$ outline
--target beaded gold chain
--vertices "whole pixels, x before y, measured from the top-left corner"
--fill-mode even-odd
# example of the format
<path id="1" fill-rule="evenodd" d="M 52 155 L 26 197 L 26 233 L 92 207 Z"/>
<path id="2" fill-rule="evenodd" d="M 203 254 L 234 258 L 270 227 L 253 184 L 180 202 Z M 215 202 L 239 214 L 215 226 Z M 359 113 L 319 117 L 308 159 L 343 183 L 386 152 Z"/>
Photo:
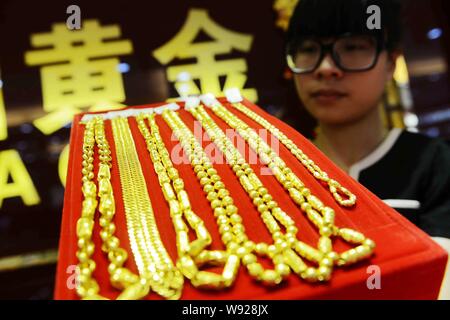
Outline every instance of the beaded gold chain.
<path id="1" fill-rule="evenodd" d="M 250 276 L 266 285 L 275 285 L 279 283 L 290 274 L 290 269 L 285 260 L 289 261 L 293 266 L 301 262 L 292 250 L 288 250 L 283 254 L 279 253 L 276 246 L 261 242 L 256 244 L 248 239 L 242 219 L 234 202 L 212 163 L 191 131 L 184 123 L 176 112 L 167 110 L 163 112 L 163 118 L 168 124 L 179 141 L 185 153 L 189 158 L 194 171 L 213 210 L 218 225 L 222 240 L 229 254 L 238 256 L 247 270 Z M 276 220 L 266 215 L 265 224 L 275 239 L 281 240 L 280 228 Z M 292 232 L 296 231 L 292 220 L 279 209 L 278 216 L 283 226 Z M 274 264 L 274 269 L 266 268 L 257 260 L 257 256 L 268 256 Z M 253 191 L 254 199 L 262 197 L 268 200 L 267 191 L 264 187 Z M 248 164 L 242 159 L 234 161 L 235 168 L 248 168 Z M 282 245 L 278 240 L 277 245 Z"/>
<path id="2" fill-rule="evenodd" d="M 323 239 L 324 243 L 329 242 L 324 237 L 334 236 L 338 236 L 353 244 L 359 244 L 356 248 L 349 249 L 341 254 L 336 262 L 340 266 L 351 264 L 368 257 L 372 254 L 375 247 L 375 243 L 357 231 L 347 228 L 339 228 L 334 225 L 334 210 L 326 206 L 316 197 L 310 191 L 275 152 L 271 149 L 259 135 L 244 122 L 220 104 L 214 104 L 211 108 L 213 112 L 239 133 L 258 154 L 263 162 L 267 164 L 274 174 L 276 178 L 288 192 L 294 202 L 306 213 L 308 217 L 317 227 L 322 237 L 319 241 L 319 248 L 324 245 L 321 241 Z M 207 114 L 203 108 L 204 115 Z"/>
<path id="3" fill-rule="evenodd" d="M 329 279 L 332 271 L 333 261 L 337 258 L 336 253 L 331 251 L 331 241 L 327 242 L 328 246 L 326 252 L 322 253 L 305 243 L 297 240 L 296 236 L 298 231 L 293 220 L 279 206 L 238 150 L 236 149 L 231 141 L 206 112 L 203 107 L 199 106 L 188 109 L 197 121 L 199 121 L 211 139 L 219 148 L 226 158 L 228 163 L 235 173 L 244 189 L 252 200 L 258 211 L 263 221 L 271 232 L 274 240 L 274 245 L 272 248 L 275 254 L 282 254 L 283 258 L 295 273 L 305 280 L 310 281 L 325 281 Z M 319 268 L 308 267 L 306 263 L 302 260 L 302 257 L 319 264 Z M 321 240 L 325 248 L 325 242 L 328 237 L 322 237 Z M 277 221 L 285 228 L 284 234 Z M 290 248 L 295 249 L 300 256 L 296 255 Z"/>
<path id="4" fill-rule="evenodd" d="M 146 285 L 150 285 L 151 288 L 160 295 L 168 299 L 178 299 L 181 295 L 183 284 L 183 276 L 180 272 L 174 265 L 160 237 L 145 180 L 127 118 L 115 118 L 111 120 L 115 144 L 121 184 L 129 237 L 132 251 L 141 277 L 147 280 Z"/>
<path id="5" fill-rule="evenodd" d="M 230 103 L 231 106 L 244 114 L 267 130 L 281 142 L 302 164 L 315 178 L 327 184 L 330 192 L 338 203 L 343 206 L 348 207 L 353 206 L 356 202 L 356 196 L 343 186 L 341 186 L 339 182 L 330 178 L 326 172 L 325 172 L 318 166 L 291 140 L 280 130 L 273 125 L 268 121 L 241 103 Z M 346 200 L 341 196 L 346 195 Z"/>
<path id="6" fill-rule="evenodd" d="M 113 286 L 124 291 L 117 298 L 118 300 L 129 299 L 139 299 L 148 294 L 149 288 L 139 277 L 123 266 L 128 256 L 126 251 L 120 247 L 120 240 L 114 236 L 116 227 L 112 220 L 115 214 L 115 205 L 113 192 L 110 180 L 111 157 L 108 143 L 106 139 L 103 120 L 99 118 L 95 118 L 87 122 L 84 133 L 82 163 L 82 190 L 83 196 L 81 217 L 77 221 L 78 252 L 77 250 L 78 265 L 77 294 L 84 299 L 108 299 L 99 294 L 99 287 L 97 281 L 91 277 L 96 265 L 91 257 L 94 251 L 95 247 L 92 241 L 92 236 L 94 221 L 94 216 L 98 205 L 100 216 L 99 223 L 102 228 L 100 235 L 103 242 L 102 249 L 107 255 L 110 262 L 108 268 Z M 94 176 L 94 141 L 97 145 L 100 160 L 97 178 L 98 184 L 98 196 L 101 202 L 97 202 L 97 185 L 93 182 Z"/>
<path id="7" fill-rule="evenodd" d="M 178 257 L 177 265 L 179 269 L 191 282 L 195 287 L 219 289 L 230 286 L 235 280 L 239 266 L 239 260 L 237 256 L 228 254 L 228 252 L 219 250 L 211 251 L 205 250 L 211 243 L 211 237 L 203 222 L 192 210 L 188 194 L 184 188 L 184 182 L 179 175 L 178 170 L 174 167 L 169 154 L 160 135 L 159 129 L 154 118 L 154 114 L 148 115 L 149 114 L 137 116 L 137 121 L 140 131 L 146 142 L 148 151 L 151 157 L 154 169 L 158 176 L 159 183 L 162 189 L 165 199 L 169 203 L 170 213 L 176 234 Z M 199 267 L 206 264 L 218 266 L 218 265 L 224 265 L 223 274 L 218 274 L 213 272 L 199 271 Z M 187 226 L 182 217 L 184 217 L 191 228 L 195 231 L 197 239 L 191 242 L 189 240 Z M 146 127 L 145 118 L 149 123 L 150 130 Z"/>
<path id="8" fill-rule="evenodd" d="M 307 267 L 304 263 L 299 266 L 294 266 L 302 278 L 311 281 L 324 281 L 330 278 L 333 264 L 335 263 L 340 266 L 353 263 L 371 255 L 375 246 L 372 240 L 366 238 L 360 233 L 350 229 L 339 229 L 334 224 L 334 210 L 326 206 L 306 188 L 300 180 L 269 147 L 263 149 L 264 143 L 257 133 L 250 129 L 247 131 L 243 130 L 239 119 L 227 113 L 229 111 L 220 105 L 215 105 L 211 107 L 214 112 L 232 127 L 239 132 L 252 148 L 256 150 L 260 157 L 266 157 L 265 162 L 274 173 L 277 179 L 289 193 L 294 202 L 299 205 L 302 210 L 306 212 L 308 217 L 318 228 L 321 235 L 319 239 L 317 250 L 296 239 L 296 232 L 291 234 L 287 228 L 284 237 L 296 252 L 301 256 L 318 264 L 319 268 Z M 239 157 L 241 156 L 232 143 L 207 113 L 201 105 L 188 109 L 191 113 L 202 125 L 210 137 L 219 147 L 224 154 L 234 153 Z M 344 252 L 340 255 L 332 251 L 331 235 L 340 236 L 345 240 L 354 243 L 361 244 L 357 247 Z M 261 183 L 250 167 L 243 170 L 234 171 L 248 193 L 251 188 L 251 184 L 245 188 L 247 179 L 241 178 L 247 176 L 249 181 L 254 183 L 253 188 L 263 187 Z M 263 221 L 266 216 L 275 214 L 268 212 L 262 215 Z M 263 206 L 265 210 L 270 208 L 267 204 Z M 280 234 L 279 244 L 283 242 Z M 323 217 L 318 213 L 322 213 Z"/>

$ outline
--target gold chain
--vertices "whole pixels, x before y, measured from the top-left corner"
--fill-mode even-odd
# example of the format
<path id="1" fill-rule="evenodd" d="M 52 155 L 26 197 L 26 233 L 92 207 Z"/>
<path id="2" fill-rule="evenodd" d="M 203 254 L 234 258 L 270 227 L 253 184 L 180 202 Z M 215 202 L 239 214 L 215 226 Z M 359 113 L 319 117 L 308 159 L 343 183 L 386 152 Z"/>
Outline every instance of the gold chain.
<path id="1" fill-rule="evenodd" d="M 206 112 L 203 107 L 200 106 L 188 109 L 197 121 L 199 121 L 211 139 L 219 148 L 226 158 L 227 162 L 234 172 L 242 186 L 253 202 L 266 226 L 271 233 L 274 241 L 274 246 L 271 247 L 275 254 L 280 254 L 293 271 L 307 281 L 328 280 L 331 274 L 334 259 L 336 259 L 336 254 L 330 250 L 322 254 L 317 250 L 303 242 L 297 240 L 296 236 L 298 231 L 292 218 L 283 211 L 240 153 L 234 146 L 231 141 Z M 319 268 L 308 267 L 301 257 L 319 264 Z M 279 223 L 284 227 L 286 233 L 283 233 Z M 300 256 L 290 249 L 294 248 Z"/>
<path id="2" fill-rule="evenodd" d="M 237 130 L 249 144 L 262 157 L 266 157 L 264 161 L 274 173 L 277 179 L 288 192 L 293 201 L 300 206 L 302 210 L 306 212 L 308 217 L 318 228 L 321 235 L 318 242 L 318 250 L 296 239 L 297 228 L 294 233 L 287 229 L 284 238 L 299 255 L 318 264 L 318 268 L 308 267 L 304 264 L 290 265 L 303 279 L 310 281 L 324 281 L 330 278 L 333 264 L 342 265 L 350 264 L 370 256 L 374 248 L 374 242 L 366 238 L 360 233 L 350 229 L 339 229 L 334 224 L 334 210 L 326 206 L 306 188 L 300 180 L 270 148 L 262 140 L 256 132 L 247 127 L 243 127 L 240 120 L 222 106 L 215 105 L 212 108 L 215 113 L 232 127 Z M 219 147 L 226 156 L 234 153 L 236 158 L 242 157 L 231 141 L 201 106 L 188 109 L 192 114 L 202 125 L 210 137 Z M 241 183 L 255 202 L 250 191 L 264 186 L 251 168 L 240 169 L 233 168 Z M 357 248 L 348 250 L 340 255 L 333 251 L 331 237 L 333 235 L 338 235 L 352 243 L 360 244 Z M 269 206 L 267 202 L 273 201 L 271 196 L 265 201 L 263 196 L 257 208 L 263 218 L 271 216 L 277 217 L 277 211 L 281 210 L 275 202 Z M 280 250 L 284 250 L 286 246 L 281 246 L 283 242 L 283 236 L 279 235 Z M 232 158 L 227 159 L 233 167 Z M 278 209 L 275 212 L 269 209 Z M 262 204 L 262 210 L 258 207 Z"/>
<path id="3" fill-rule="evenodd" d="M 96 267 L 96 264 L 91 257 L 94 251 L 94 246 L 92 238 L 94 223 L 94 217 L 97 206 L 97 189 L 95 183 L 92 181 L 94 177 L 93 169 L 95 137 L 94 130 L 94 119 L 87 123 L 85 127 L 83 143 L 82 180 L 82 188 L 83 198 L 81 215 L 77 222 L 77 229 L 78 249 L 76 254 L 78 259 L 78 270 L 79 274 L 77 278 L 77 292 L 80 297 L 84 299 L 101 299 L 99 292 L 99 287 L 97 281 L 91 276 Z"/>
<path id="4" fill-rule="evenodd" d="M 238 110 L 260 125 L 267 130 L 281 142 L 302 164 L 315 178 L 326 183 L 335 200 L 341 205 L 347 207 L 353 206 L 356 202 L 356 196 L 334 179 L 331 179 L 326 172 L 325 172 L 318 166 L 291 140 L 280 130 L 273 125 L 268 121 L 241 103 L 231 103 L 231 106 Z M 346 195 L 346 200 L 341 196 Z"/>
<path id="5" fill-rule="evenodd" d="M 77 224 L 79 273 L 77 294 L 84 299 L 107 299 L 100 295 L 98 283 L 91 275 L 97 266 L 91 257 L 94 251 L 92 238 L 95 211 L 99 206 L 102 247 L 110 262 L 108 268 L 112 285 L 122 291 L 117 299 L 139 299 L 149 294 L 151 289 L 167 299 L 177 299 L 181 296 L 184 274 L 195 287 L 222 288 L 231 286 L 235 281 L 241 259 L 251 277 L 269 285 L 278 284 L 290 274 L 290 269 L 307 281 L 325 281 L 331 278 L 333 265 L 344 266 L 371 256 L 376 244 L 359 232 L 346 228 L 339 228 L 334 225 L 334 210 L 324 205 L 304 184 L 272 149 L 244 122 L 220 104 L 215 104 L 210 107 L 215 114 L 236 130 L 257 153 L 264 164 L 270 168 L 279 182 L 288 192 L 292 200 L 296 203 L 319 230 L 320 236 L 317 249 L 297 239 L 297 229 L 292 218 L 281 209 L 249 165 L 230 140 L 201 106 L 189 108 L 190 113 L 199 121 L 211 139 L 223 154 L 244 189 L 252 200 L 274 241 L 271 245 L 261 242 L 256 244 L 248 239 L 238 209 L 212 163 L 195 137 L 175 111 L 165 110 L 162 115 L 180 142 L 186 154 L 213 210 L 226 251 L 205 249 L 211 244 L 211 237 L 203 222 L 193 211 L 183 181 L 174 167 L 161 136 L 153 114 L 137 116 L 137 123 L 143 136 L 162 190 L 170 209 L 170 214 L 177 238 L 178 259 L 176 268 L 166 250 L 159 234 L 147 188 L 127 118 L 116 118 L 111 120 L 115 144 L 128 231 L 131 247 L 139 273 L 139 277 L 123 266 L 127 259 L 127 253 L 120 245 L 119 239 L 114 235 L 116 228 L 112 220 L 115 214 L 114 196 L 110 180 L 111 154 L 104 130 L 103 120 L 97 117 L 87 122 L 84 134 L 82 172 L 83 193 L 82 212 Z M 276 136 L 310 172 L 317 179 L 327 184 L 335 200 L 342 206 L 353 206 L 357 198 L 318 167 L 311 159 L 277 128 L 242 104 L 236 103 L 231 105 Z M 339 236 L 349 243 L 359 245 L 338 255 L 332 248 L 331 236 Z M 94 148 L 96 142 L 99 154 L 98 189 L 94 181 Z M 222 274 L 198 270 L 202 265 L 223 265 Z M 258 261 L 256 256 L 268 256 L 274 264 L 274 269 L 266 269 Z M 186 222 L 195 232 L 197 239 L 190 242 Z M 318 267 L 309 267 L 301 258 L 314 262 Z M 148 129 L 144 119 L 150 123 Z"/>
<path id="6" fill-rule="evenodd" d="M 288 192 L 293 201 L 306 213 L 308 217 L 317 227 L 321 235 L 318 246 L 324 253 L 331 244 L 330 240 L 326 240 L 331 236 L 338 236 L 351 243 L 360 245 L 342 253 L 336 261 L 337 265 L 341 266 L 355 263 L 372 255 L 375 248 L 375 244 L 372 240 L 367 238 L 361 233 L 348 228 L 339 228 L 334 225 L 334 218 L 335 214 L 333 209 L 324 205 L 317 197 L 311 194 L 311 192 L 283 161 L 264 141 L 259 135 L 244 122 L 228 110 L 223 105 L 217 104 L 211 107 L 214 113 L 239 133 L 258 154 L 263 162 L 267 164 L 274 174 L 276 178 L 280 183 Z M 205 110 L 201 108 L 206 116 L 208 116 Z"/>
<path id="7" fill-rule="evenodd" d="M 221 236 L 221 238 L 226 247 L 229 254 L 238 256 L 246 268 L 250 276 L 266 285 L 274 285 L 279 283 L 291 273 L 289 267 L 285 262 L 283 254 L 279 253 L 275 245 L 268 245 L 262 242 L 256 244 L 248 239 L 242 222 L 242 218 L 239 214 L 233 200 L 213 165 L 201 146 L 191 131 L 174 111 L 163 111 L 163 118 L 169 125 L 180 142 L 185 154 L 188 156 L 195 173 L 199 181 L 214 212 Z M 276 231 L 280 229 L 276 221 L 268 216 L 265 220 L 266 225 L 276 239 L 280 238 L 281 233 Z M 274 269 L 264 268 L 262 264 L 257 261 L 257 256 L 268 256 L 272 261 L 274 265 Z M 280 211 L 279 215 L 284 226 L 292 231 L 295 228 L 291 219 Z M 243 160 L 237 160 L 235 166 L 246 165 Z M 267 193 L 267 190 L 260 189 L 260 193 Z M 256 190 L 252 193 L 258 194 Z"/>
<path id="8" fill-rule="evenodd" d="M 183 277 L 179 270 L 174 266 L 172 261 L 164 246 L 159 234 L 152 206 L 134 142 L 127 118 L 115 118 L 111 120 L 115 144 L 126 217 L 129 237 L 132 250 L 141 277 L 148 281 L 152 289 L 160 295 L 168 299 L 178 299 L 181 295 L 183 284 Z"/>
<path id="9" fill-rule="evenodd" d="M 141 114 L 137 117 L 137 121 L 140 131 L 146 142 L 148 151 L 152 160 L 154 169 L 158 176 L 159 183 L 162 189 L 165 199 L 169 205 L 171 217 L 176 234 L 177 248 L 179 258 L 177 264 L 179 269 L 191 282 L 195 287 L 210 288 L 218 289 L 230 286 L 234 281 L 236 277 L 239 264 L 239 260 L 237 256 L 228 254 L 228 252 L 219 250 L 209 251 L 204 249 L 210 245 L 212 240 L 210 235 L 203 222 L 192 210 L 188 194 L 184 188 L 184 182 L 180 177 L 178 171 L 173 165 L 169 153 L 166 148 L 160 135 L 159 129 L 154 118 L 154 114 L 146 115 Z M 213 272 L 201 271 L 198 268 L 205 264 L 220 265 L 225 266 L 221 275 Z M 185 218 L 191 228 L 195 231 L 197 238 L 195 241 L 189 242 L 188 229 L 183 218 Z M 148 119 L 150 130 L 147 127 L 144 119 Z M 193 260 L 197 258 L 197 262 Z"/>

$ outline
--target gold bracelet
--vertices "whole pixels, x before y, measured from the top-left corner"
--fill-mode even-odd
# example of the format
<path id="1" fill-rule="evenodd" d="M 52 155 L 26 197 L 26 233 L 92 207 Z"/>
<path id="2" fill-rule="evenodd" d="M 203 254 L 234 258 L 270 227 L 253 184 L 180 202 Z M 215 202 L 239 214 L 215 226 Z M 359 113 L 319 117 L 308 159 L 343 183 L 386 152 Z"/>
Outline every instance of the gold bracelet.
<path id="1" fill-rule="evenodd" d="M 219 289 L 231 286 L 236 278 L 239 260 L 237 256 L 228 254 L 228 252 L 219 250 L 211 251 L 206 250 L 206 247 L 210 245 L 212 240 L 210 235 L 203 222 L 192 210 L 188 194 L 184 188 L 184 182 L 174 167 L 169 154 L 160 135 L 158 127 L 154 118 L 154 114 L 148 115 L 141 115 L 137 116 L 137 121 L 140 131 L 146 142 L 151 159 L 166 201 L 169 204 L 170 212 L 176 234 L 176 238 L 178 254 L 178 260 L 177 265 L 179 269 L 191 282 L 196 287 L 214 289 Z M 199 271 L 199 267 L 210 264 L 217 266 L 225 266 L 221 275 L 213 272 Z M 183 217 L 187 221 L 189 225 L 196 233 L 197 239 L 191 242 L 189 240 L 187 227 Z M 147 127 L 145 119 L 149 122 L 150 131 Z M 195 261 L 197 256 L 204 257 Z"/>
<path id="2" fill-rule="evenodd" d="M 330 192 L 338 203 L 343 206 L 348 207 L 355 205 L 356 201 L 356 196 L 345 187 L 341 186 L 339 182 L 333 179 L 329 178 L 328 174 L 325 172 L 318 166 L 291 140 L 280 130 L 273 125 L 268 121 L 241 103 L 231 103 L 230 105 L 247 116 L 267 130 L 281 142 L 302 164 L 315 178 L 326 183 L 328 186 Z M 346 195 L 347 199 L 343 199 L 342 195 Z"/>
<path id="3" fill-rule="evenodd" d="M 275 250 L 275 246 L 261 242 L 256 244 L 248 239 L 242 222 L 242 218 L 239 214 L 233 200 L 217 172 L 213 167 L 212 163 L 191 131 L 174 111 L 165 110 L 162 115 L 164 119 L 180 142 L 185 154 L 188 156 L 195 173 L 206 194 L 217 221 L 222 240 L 226 247 L 229 254 L 236 255 L 241 259 L 250 276 L 266 285 L 276 285 L 289 275 L 290 269 L 286 263 L 283 256 L 274 254 Z M 265 268 L 262 264 L 257 261 L 257 256 L 268 256 L 272 261 L 274 265 L 274 269 Z M 204 258 L 199 255 L 196 260 Z"/>
<path id="4" fill-rule="evenodd" d="M 153 290 L 163 297 L 169 299 L 178 299 L 181 295 L 183 284 L 183 277 L 179 270 L 175 267 L 161 240 L 158 230 L 146 184 L 130 128 L 129 127 L 127 118 L 115 118 L 111 120 L 115 144 L 124 204 L 128 231 L 132 251 L 141 277 L 147 280 Z"/>

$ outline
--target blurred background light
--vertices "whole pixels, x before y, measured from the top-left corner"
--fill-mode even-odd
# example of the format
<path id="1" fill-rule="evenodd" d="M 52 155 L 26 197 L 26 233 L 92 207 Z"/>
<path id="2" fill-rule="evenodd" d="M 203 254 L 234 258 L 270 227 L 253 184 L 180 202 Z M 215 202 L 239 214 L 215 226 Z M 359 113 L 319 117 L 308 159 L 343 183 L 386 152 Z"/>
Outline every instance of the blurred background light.
<path id="1" fill-rule="evenodd" d="M 181 82 L 186 82 L 191 80 L 191 76 L 189 72 L 180 72 L 177 76 L 177 80 Z"/>
<path id="2" fill-rule="evenodd" d="M 417 127 L 419 123 L 419 119 L 417 115 L 413 113 L 406 113 L 404 116 L 404 122 L 407 128 L 408 127 Z"/>
<path id="3" fill-rule="evenodd" d="M 427 33 L 427 37 L 431 40 L 435 40 L 441 37 L 442 33 L 442 29 L 438 28 L 433 28 Z"/>
<path id="4" fill-rule="evenodd" d="M 121 73 L 126 73 L 130 71 L 130 67 L 128 63 L 119 63 L 117 67 L 118 71 Z"/>

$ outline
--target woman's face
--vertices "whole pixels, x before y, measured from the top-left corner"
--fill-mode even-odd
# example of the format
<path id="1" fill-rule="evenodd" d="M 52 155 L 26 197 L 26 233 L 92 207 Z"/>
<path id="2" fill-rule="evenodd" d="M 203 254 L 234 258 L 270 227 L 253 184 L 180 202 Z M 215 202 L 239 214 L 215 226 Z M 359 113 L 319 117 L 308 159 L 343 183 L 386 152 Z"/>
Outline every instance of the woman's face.
<path id="1" fill-rule="evenodd" d="M 306 108 L 312 116 L 322 123 L 333 125 L 339 125 L 351 123 L 363 117 L 377 107 L 382 97 L 386 82 L 391 79 L 395 65 L 393 62 L 394 57 L 390 58 L 387 52 L 383 51 L 380 55 L 377 63 L 374 68 L 368 71 L 358 72 L 345 72 L 337 68 L 329 54 L 324 58 L 320 65 L 314 72 L 306 74 L 298 74 L 294 75 L 297 91 L 302 101 Z"/>

